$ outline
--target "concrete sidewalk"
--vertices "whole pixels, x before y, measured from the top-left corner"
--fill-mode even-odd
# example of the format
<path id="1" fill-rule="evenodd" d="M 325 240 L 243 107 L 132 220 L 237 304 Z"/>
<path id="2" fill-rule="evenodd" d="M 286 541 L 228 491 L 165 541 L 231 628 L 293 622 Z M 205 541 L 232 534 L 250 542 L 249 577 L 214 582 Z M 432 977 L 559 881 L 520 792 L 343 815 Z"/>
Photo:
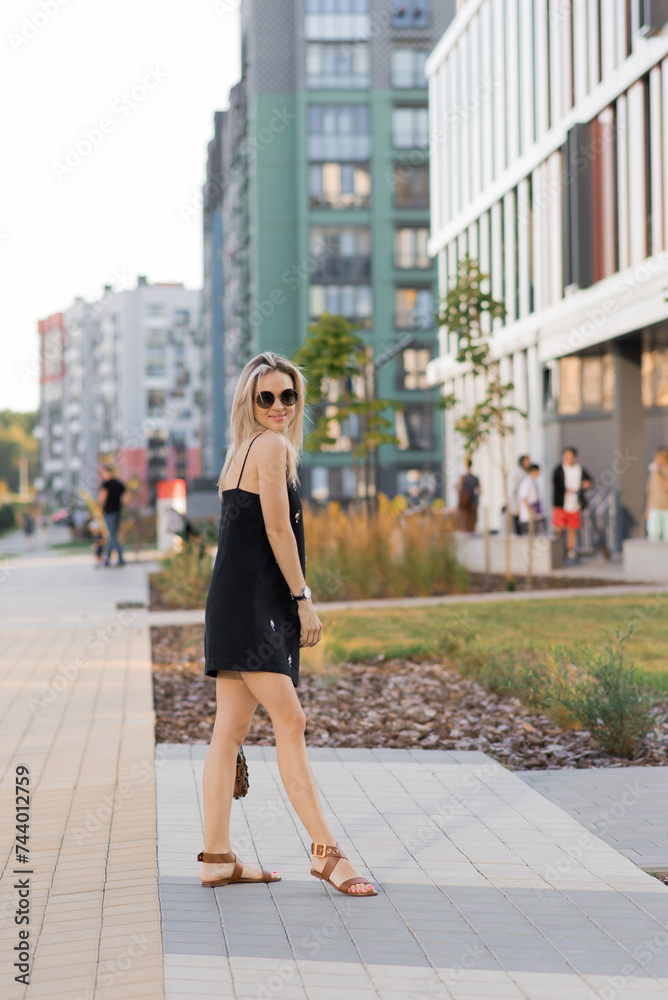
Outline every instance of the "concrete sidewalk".
<path id="1" fill-rule="evenodd" d="M 98 570 L 77 555 L 34 554 L 9 560 L 0 588 L 0 726 L 3 868 L 0 880 L 0 993 L 9 1000 L 43 997 L 58 1000 L 175 1000 L 198 997 L 414 1000 L 418 998 L 564 1000 L 591 997 L 637 1000 L 668 995 L 668 890 L 521 779 L 482 754 L 429 751 L 310 751 L 331 821 L 351 859 L 371 875 L 383 893 L 371 899 L 351 900 L 309 877 L 308 840 L 285 801 L 272 748 L 248 748 L 252 792 L 233 809 L 235 849 L 244 859 L 282 870 L 283 881 L 272 886 L 201 887 L 195 854 L 202 849 L 201 774 L 206 746 L 155 745 L 148 613 L 142 608 L 119 609 L 118 604 L 146 604 L 148 563 L 131 564 L 122 570 Z M 17 984 L 19 882 L 30 874 L 30 986 Z M 27 764 L 31 781 L 29 863 L 16 851 L 16 768 Z"/>

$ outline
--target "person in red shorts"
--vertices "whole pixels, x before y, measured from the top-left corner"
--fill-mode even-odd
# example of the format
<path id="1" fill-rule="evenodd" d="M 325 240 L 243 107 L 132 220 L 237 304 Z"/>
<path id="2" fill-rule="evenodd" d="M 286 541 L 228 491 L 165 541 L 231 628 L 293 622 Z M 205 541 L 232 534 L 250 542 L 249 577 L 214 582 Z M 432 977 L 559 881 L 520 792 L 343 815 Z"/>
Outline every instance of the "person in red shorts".
<path id="1" fill-rule="evenodd" d="M 566 530 L 567 548 L 567 561 L 572 563 L 577 561 L 576 538 L 581 525 L 581 513 L 583 506 L 583 491 L 591 486 L 591 477 L 577 460 L 577 448 L 568 445 L 562 452 L 562 463 L 554 468 L 552 480 L 553 484 L 553 526 L 558 537 Z"/>

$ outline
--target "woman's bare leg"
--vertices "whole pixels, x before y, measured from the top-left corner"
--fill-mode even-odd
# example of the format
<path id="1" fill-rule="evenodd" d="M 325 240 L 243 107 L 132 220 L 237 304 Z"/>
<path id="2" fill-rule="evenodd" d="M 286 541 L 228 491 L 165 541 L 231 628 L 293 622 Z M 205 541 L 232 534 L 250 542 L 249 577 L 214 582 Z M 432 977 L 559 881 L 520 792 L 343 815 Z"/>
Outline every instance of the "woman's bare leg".
<path id="1" fill-rule="evenodd" d="M 336 840 L 325 818 L 305 743 L 305 716 L 291 679 L 286 675 L 261 671 L 255 672 L 245 671 L 241 675 L 253 697 L 262 704 L 270 715 L 276 739 L 277 759 L 280 775 L 291 803 L 313 842 L 334 845 Z M 340 859 L 333 874 L 333 881 L 337 884 L 358 874 L 346 859 Z M 321 871 L 327 859 L 312 857 L 314 870 Z M 351 886 L 352 891 L 366 893 L 370 884 L 359 884 Z"/>
<path id="2" fill-rule="evenodd" d="M 257 701 L 237 671 L 219 671 L 216 680 L 217 711 L 211 742 L 203 769 L 204 853 L 226 853 L 231 851 L 230 836 L 230 817 L 236 773 L 237 752 L 247 734 L 252 718 L 257 706 Z M 219 864 L 201 863 L 200 881 L 208 881 L 232 875 L 233 864 Z M 243 877 L 260 877 L 260 868 L 244 865 Z"/>

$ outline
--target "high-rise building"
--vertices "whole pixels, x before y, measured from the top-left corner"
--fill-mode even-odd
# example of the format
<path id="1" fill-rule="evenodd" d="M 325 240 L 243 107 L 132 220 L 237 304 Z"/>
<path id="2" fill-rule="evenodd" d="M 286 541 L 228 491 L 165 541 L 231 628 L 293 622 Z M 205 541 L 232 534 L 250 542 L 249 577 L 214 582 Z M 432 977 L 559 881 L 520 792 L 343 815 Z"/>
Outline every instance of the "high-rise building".
<path id="1" fill-rule="evenodd" d="M 644 534 L 644 487 L 653 450 L 668 439 L 668 12 L 664 3 L 583 3 L 548 0 L 468 0 L 428 61 L 432 139 L 431 253 L 438 256 L 440 287 L 443 294 L 467 251 L 490 276 L 491 295 L 505 304 L 506 318 L 494 321 L 493 344 L 505 380 L 514 382 L 515 404 L 529 416 L 514 415 L 515 456 L 528 452 L 548 473 L 566 445 L 575 445 L 598 487 L 613 503 L 620 536 Z M 458 408 L 447 412 L 445 442 L 447 498 L 454 501 L 459 461 L 455 422 L 477 399 L 474 377 L 455 361 L 456 335 L 442 333 L 439 358 L 429 363 L 429 380 L 458 396 Z M 484 450 L 477 462 L 493 525 L 499 525 L 503 494 L 497 469 Z"/>
<path id="2" fill-rule="evenodd" d="M 200 475 L 201 373 L 201 345 L 197 327 L 200 305 L 200 292 L 185 289 L 181 284 L 150 284 L 141 276 L 136 288 L 115 292 L 108 286 L 102 299 L 89 303 L 78 297 L 70 308 L 39 322 L 41 357 L 41 395 L 40 418 L 43 475 L 48 496 L 64 503 L 74 503 L 81 488 L 95 495 L 99 481 L 101 462 L 108 458 L 117 463 L 122 477 L 137 476 L 141 485 L 140 498 L 144 507 L 154 502 L 157 480 L 169 478 L 193 479 Z"/>
<path id="3" fill-rule="evenodd" d="M 376 360 L 388 355 L 387 363 L 376 368 L 375 394 L 401 400 L 406 409 L 394 417 L 398 446 L 382 445 L 379 456 L 379 489 L 393 496 L 440 469 L 440 421 L 432 406 L 437 393 L 426 384 L 426 364 L 435 352 L 435 270 L 428 254 L 428 109 L 424 66 L 428 53 L 453 18 L 456 0 L 242 0 L 242 79 L 230 94 L 230 109 L 223 114 L 221 164 L 224 283 L 224 405 L 227 416 L 239 371 L 254 354 L 270 349 L 292 357 L 305 338 L 308 325 L 328 310 L 360 323 L 360 335 Z M 301 475 L 305 493 L 321 499 L 355 495 L 349 437 L 343 436 L 326 453 L 305 453 Z M 403 339 L 406 345 L 395 356 L 391 350 Z M 206 373 L 219 386 L 219 370 Z"/>

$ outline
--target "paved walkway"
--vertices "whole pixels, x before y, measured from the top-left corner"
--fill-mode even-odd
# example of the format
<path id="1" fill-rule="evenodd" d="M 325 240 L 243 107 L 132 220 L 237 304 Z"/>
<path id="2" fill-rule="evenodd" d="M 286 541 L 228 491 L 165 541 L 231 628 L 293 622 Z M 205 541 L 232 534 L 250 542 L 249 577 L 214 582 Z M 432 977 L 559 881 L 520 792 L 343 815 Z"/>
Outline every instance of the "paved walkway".
<path id="1" fill-rule="evenodd" d="M 563 769 L 517 772 L 518 776 L 552 802 L 562 808 L 585 827 L 647 871 L 668 873 L 668 767 L 633 767 L 627 768 Z"/>
<path id="2" fill-rule="evenodd" d="M 0 882 L 0 995 L 8 1000 L 127 1000 L 214 997 L 337 1000 L 484 1000 L 564 1000 L 593 997 L 635 1000 L 668 995 L 668 889 L 518 777 L 478 752 L 312 750 L 314 765 L 331 820 L 352 859 L 371 874 L 383 892 L 370 900 L 347 899 L 308 876 L 308 843 L 284 797 L 272 749 L 250 748 L 251 793 L 234 807 L 234 845 L 241 856 L 282 870 L 284 881 L 272 886 L 234 886 L 208 890 L 198 884 L 196 854 L 202 848 L 201 775 L 206 746 L 155 745 L 147 611 L 118 605 L 146 602 L 148 562 L 105 571 L 94 568 L 86 555 L 45 553 L 7 560 L 0 586 L 0 827 L 3 849 Z M 31 783 L 29 862 L 20 861 L 15 842 L 15 778 L 17 765 L 29 767 Z M 23 900 L 17 879 L 30 878 L 30 986 L 15 982 L 20 929 L 13 919 Z"/>
<path id="3" fill-rule="evenodd" d="M 168 1000 L 188 1000 L 202 996 L 306 1000 L 427 1000 L 432 996 L 462 1000 L 563 1000 L 613 996 L 619 1000 L 638 1000 L 668 996 L 668 890 L 513 774 L 480 752 L 313 749 L 311 755 L 330 821 L 353 860 L 369 873 L 383 894 L 371 899 L 348 900 L 308 876 L 308 840 L 285 801 L 272 748 L 248 748 L 251 792 L 233 808 L 233 842 L 240 857 L 282 872 L 283 882 L 270 886 L 234 886 L 205 889 L 198 884 L 196 854 L 202 847 L 201 774 L 207 747 L 163 744 L 157 748 L 159 870 Z"/>

